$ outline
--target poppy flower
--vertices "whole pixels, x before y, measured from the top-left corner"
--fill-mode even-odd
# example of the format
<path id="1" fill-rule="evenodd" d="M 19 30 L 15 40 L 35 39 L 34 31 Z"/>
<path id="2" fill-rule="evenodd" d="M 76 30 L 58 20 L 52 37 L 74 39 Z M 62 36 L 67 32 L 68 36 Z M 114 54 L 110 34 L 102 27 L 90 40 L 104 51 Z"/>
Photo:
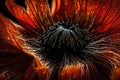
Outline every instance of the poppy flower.
<path id="1" fill-rule="evenodd" d="M 112 80 L 110 79 L 116 80 L 120 80 L 114 75 L 120 75 L 114 73 L 119 73 L 120 61 L 120 0 L 52 0 L 52 6 L 50 7 L 47 0 L 25 0 L 26 8 L 17 4 L 16 4 L 14 0 L 6 0 L 6 5 L 8 9 L 16 19 L 17 19 L 18 23 L 16 23 L 10 19 L 0 14 L 0 80 Z"/>

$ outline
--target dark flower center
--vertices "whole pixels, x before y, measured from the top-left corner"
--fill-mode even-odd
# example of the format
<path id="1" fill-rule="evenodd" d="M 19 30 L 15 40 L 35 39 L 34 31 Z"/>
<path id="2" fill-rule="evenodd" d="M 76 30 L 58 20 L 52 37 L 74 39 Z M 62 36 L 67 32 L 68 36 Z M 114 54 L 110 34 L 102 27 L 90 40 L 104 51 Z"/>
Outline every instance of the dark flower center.
<path id="1" fill-rule="evenodd" d="M 51 61 L 56 64 L 59 63 L 61 63 L 61 61 L 65 60 L 66 56 L 68 60 L 69 58 L 70 62 L 71 62 L 74 57 L 80 57 L 78 58 L 82 59 L 84 58 L 84 54 L 83 49 L 85 49 L 85 45 L 87 44 L 87 40 L 84 39 L 84 35 L 82 30 L 80 29 L 79 25 L 75 24 L 75 25 L 69 22 L 61 22 L 54 25 L 54 26 L 49 28 L 48 30 L 44 32 L 40 40 L 41 42 L 41 44 L 42 50 L 40 51 L 46 60 Z"/>

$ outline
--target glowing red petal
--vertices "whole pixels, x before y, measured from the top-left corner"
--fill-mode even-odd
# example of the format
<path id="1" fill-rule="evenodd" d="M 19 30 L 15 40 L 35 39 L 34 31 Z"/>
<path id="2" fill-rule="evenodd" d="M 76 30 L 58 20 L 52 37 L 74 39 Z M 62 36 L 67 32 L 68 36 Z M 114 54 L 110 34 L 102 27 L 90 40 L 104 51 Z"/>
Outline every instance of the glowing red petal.
<path id="1" fill-rule="evenodd" d="M 30 30 L 36 28 L 36 22 L 34 21 L 34 17 L 32 17 L 28 14 L 24 8 L 16 4 L 14 0 L 6 0 L 6 5 L 9 10 L 13 15 L 13 17 L 14 15 L 17 19 L 24 27 L 29 29 Z"/>
<path id="2" fill-rule="evenodd" d="M 120 1 L 118 0 L 100 0 L 100 2 L 99 0 L 97 4 L 96 7 L 97 5 L 95 12 L 96 10 L 96 17 L 94 23 L 95 29 L 94 27 L 93 32 L 97 33 L 98 32 L 104 32 L 108 30 L 109 30 L 110 35 L 111 34 L 114 34 L 120 32 L 118 31 L 120 28 L 120 23 L 119 25 L 120 21 Z"/>
<path id="3" fill-rule="evenodd" d="M 92 45 L 97 48 L 101 46 L 105 48 L 106 52 L 105 51 L 101 51 L 99 55 L 99 53 L 92 55 L 93 56 L 95 61 L 90 60 L 93 62 L 89 63 L 85 62 L 84 67 L 82 69 L 82 65 L 78 66 L 70 66 L 70 65 L 62 70 L 59 76 L 60 80 L 73 79 L 79 80 L 80 79 L 86 80 L 86 78 L 91 80 L 95 78 L 96 78 L 97 71 L 94 70 L 98 70 L 99 74 L 98 72 L 98 76 L 102 73 L 102 77 L 98 77 L 103 80 L 108 80 L 108 78 L 113 67 L 112 68 L 111 62 L 112 62 L 117 65 L 115 67 L 119 67 L 120 63 L 118 63 L 120 60 L 119 54 L 120 54 L 118 50 L 120 49 L 119 44 L 120 34 L 120 1 L 118 0 L 54 0 L 52 6 L 52 13 L 51 13 L 53 17 L 56 22 L 62 20 L 72 20 L 80 25 L 81 29 L 83 29 L 89 27 L 89 21 L 93 20 L 94 22 L 90 28 L 89 31 L 90 31 L 90 35 L 93 34 L 97 35 L 101 34 L 105 32 L 105 36 L 100 37 L 104 39 L 103 43 L 102 40 L 95 45 Z M 0 76 L 0 79 L 11 77 L 18 74 L 18 78 L 15 77 L 15 79 L 20 80 L 18 79 L 24 78 L 24 80 L 34 79 L 34 77 L 37 73 L 39 79 L 42 80 L 46 79 L 49 76 L 47 76 L 49 69 L 45 66 L 42 65 L 39 59 L 30 53 L 30 54 L 25 53 L 25 49 L 24 51 L 23 48 L 25 43 L 18 40 L 15 36 L 21 35 L 20 33 L 15 31 L 19 31 L 19 29 L 13 25 L 10 21 L 1 15 L 0 16 L 0 29 L 1 33 L 0 34 L 1 38 L 0 43 L 0 62 L 0 67 L 2 67 L 2 69 L 0 69 L 0 73 L 1 73 L 6 70 L 9 72 L 5 72 L 4 75 Z M 26 0 L 27 6 L 27 13 L 23 8 L 19 6 L 14 3 L 14 0 L 7 0 L 6 3 L 9 10 L 18 20 L 23 26 L 29 30 L 34 30 L 37 26 L 41 28 L 43 30 L 52 24 L 52 20 L 50 15 L 49 12 L 50 11 L 47 2 L 44 0 Z M 113 74 L 112 79 L 115 80 L 119 80 L 118 76 L 119 72 L 119 68 L 117 68 Z M 7 57 L 3 55 L 9 55 L 11 56 Z M 85 73 L 81 73 L 82 71 L 83 69 Z M 32 65 L 33 63 L 31 62 L 34 62 L 34 66 Z M 107 48 L 106 50 L 106 46 L 107 44 Z M 78 75 L 82 75 L 82 77 L 80 76 Z M 8 71 L 11 70 L 12 72 Z M 98 45 L 101 44 L 100 46 Z M 112 53 L 110 52 L 113 51 Z M 24 77 L 25 74 L 25 79 Z"/>
<path id="4" fill-rule="evenodd" d="M 23 51 L 18 43 L 17 39 L 15 38 L 19 35 L 20 37 L 20 34 L 18 34 L 17 27 L 11 23 L 12 22 L 0 14 L 0 80 L 5 80 L 10 79 L 19 80 L 24 79 L 24 77 L 28 71 L 27 69 L 28 69 L 30 65 L 33 61 L 33 56 L 27 54 Z M 33 72 L 34 71 L 32 70 L 28 72 L 32 72 L 31 71 Z M 34 73 L 29 74 L 31 75 Z M 31 78 L 32 80 L 32 77 Z"/>
<path id="5" fill-rule="evenodd" d="M 119 80 L 120 78 L 120 68 L 116 68 L 114 72 L 113 73 L 113 77 L 112 75 L 111 80 Z"/>
<path id="6" fill-rule="evenodd" d="M 64 18 L 68 19 L 66 18 L 71 18 L 76 9 L 75 10 L 74 1 L 76 0 L 53 0 L 52 7 L 52 16 L 54 17 L 58 16 L 59 19 L 66 19 Z"/>
<path id="7" fill-rule="evenodd" d="M 45 27 L 49 27 L 52 23 L 53 24 L 52 18 L 50 14 L 50 9 L 47 1 L 45 0 L 26 0 L 27 6 L 27 11 L 30 16 L 34 17 L 35 21 L 39 26 L 36 27 L 39 27 L 43 30 L 47 28 Z"/>
<path id="8" fill-rule="evenodd" d="M 67 67 L 66 67 L 61 71 L 60 76 L 59 75 L 60 80 L 67 80 L 71 79 L 78 80 L 82 80 L 82 79 L 84 72 L 82 74 L 82 70 L 81 66 L 76 66 L 78 65 L 74 66 L 76 65 L 72 65 Z"/>
<path id="9" fill-rule="evenodd" d="M 87 0 L 84 1 L 80 0 L 53 0 L 52 7 L 52 11 L 51 9 L 52 15 L 53 16 L 55 20 L 59 21 L 60 20 L 72 20 L 73 22 L 77 22 L 81 19 L 81 20 L 84 19 L 85 20 L 90 16 L 94 14 L 94 11 L 95 5 L 93 1 L 94 0 L 90 1 L 92 0 L 85 1 Z M 82 19 L 80 18 L 82 17 Z"/>

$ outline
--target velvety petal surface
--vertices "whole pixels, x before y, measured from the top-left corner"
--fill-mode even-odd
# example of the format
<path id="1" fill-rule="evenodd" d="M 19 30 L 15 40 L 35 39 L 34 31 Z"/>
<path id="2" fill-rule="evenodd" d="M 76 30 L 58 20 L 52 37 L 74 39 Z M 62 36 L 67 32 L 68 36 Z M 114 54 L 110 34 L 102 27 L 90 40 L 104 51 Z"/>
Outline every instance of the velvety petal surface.
<path id="1" fill-rule="evenodd" d="M 117 30 L 120 28 L 120 1 L 118 0 L 53 0 L 52 7 L 52 11 L 51 9 L 52 15 L 55 21 L 72 21 L 74 24 L 74 22 L 79 24 L 82 30 L 83 29 L 87 29 L 85 28 L 89 29 L 88 32 L 95 34 L 104 32 L 108 30 L 109 34 L 113 34 L 120 31 Z"/>
<path id="2" fill-rule="evenodd" d="M 13 23 L 2 15 L 0 13 L 0 80 L 12 80 L 10 79 L 17 80 L 27 80 L 25 79 L 29 80 L 31 77 L 31 80 L 34 80 L 35 79 L 35 71 L 33 69 L 33 65 L 31 65 L 33 63 L 33 59 L 34 59 L 32 55 L 26 53 L 19 44 L 19 43 L 16 38 L 19 35 L 20 37 L 20 34 L 18 34 L 17 28 L 18 28 L 20 27 L 15 27 L 17 26 L 13 25 Z M 28 69 L 32 66 L 32 69 L 30 70 Z M 34 75 L 34 76 L 30 76 L 33 75 Z"/>
<path id="3" fill-rule="evenodd" d="M 35 22 L 33 17 L 30 17 L 30 16 L 24 8 L 16 4 L 14 0 L 6 0 L 6 5 L 9 10 L 18 20 L 23 26 L 29 30 L 31 30 L 35 28 L 36 28 L 36 22 Z"/>
<path id="4" fill-rule="evenodd" d="M 22 26 L 26 28 L 28 31 L 32 31 L 32 32 L 36 31 L 41 32 L 45 30 L 49 26 L 54 23 L 53 22 L 53 21 L 51 17 L 50 12 L 49 6 L 47 1 L 43 0 L 26 0 L 26 3 L 27 9 L 23 8 L 25 7 L 20 6 L 17 4 L 16 4 L 14 0 L 7 0 L 6 3 L 7 7 L 11 13 L 15 16 Z"/>
<path id="5" fill-rule="evenodd" d="M 119 76 L 120 58 L 120 0 L 53 0 L 52 5 L 51 12 L 47 0 L 25 0 L 27 8 L 26 9 L 16 4 L 14 0 L 6 0 L 6 5 L 9 10 L 17 19 L 21 26 L 19 26 L 13 22 L 6 18 L 0 15 L 0 42 L 0 69 L 0 79 L 11 79 L 11 78 L 19 80 L 39 80 L 72 80 L 110 80 L 111 77 L 114 80 L 119 80 L 118 74 Z M 67 49 L 73 49 L 65 47 L 72 47 L 65 43 L 71 44 L 67 38 L 72 38 L 77 44 L 77 40 L 85 42 L 85 46 L 81 46 L 82 42 L 81 42 L 80 46 L 85 47 L 79 52 L 74 54 L 77 54 L 71 57 L 71 53 L 69 59 L 65 59 L 66 61 L 60 59 L 61 64 L 57 62 L 57 58 L 55 58 L 56 64 L 48 62 L 45 55 L 43 59 L 43 55 L 46 51 L 46 55 L 50 56 L 48 55 L 51 53 L 55 53 L 55 57 L 58 52 L 54 50 L 59 48 L 51 43 L 55 41 L 63 41 L 62 45 Z M 47 34 L 42 36 L 45 40 L 42 46 L 41 39 L 41 33 L 48 30 Z M 50 44 L 49 43 L 53 45 L 46 49 L 46 44 Z M 64 48 L 59 50 L 65 50 L 60 52 L 68 52 Z M 47 59 L 52 61 L 54 57 L 54 54 L 51 59 Z M 49 27 L 53 27 L 53 30 L 49 29 Z M 69 63 L 69 60 L 74 62 Z M 71 27 L 75 28 L 73 31 Z M 58 36 L 57 34 L 61 31 L 61 32 Z M 61 54 L 65 55 L 64 53 L 61 53 L 60 56 L 61 57 Z M 64 28 L 68 26 L 68 29 Z M 47 49 L 52 49 L 50 51 Z M 69 31 L 69 27 L 71 28 Z M 66 43 L 63 42 L 66 41 Z M 70 30 L 70 35 L 69 33 Z M 77 38 L 76 36 L 77 33 Z"/>
<path id="6" fill-rule="evenodd" d="M 34 17 L 35 22 L 38 24 L 37 28 L 38 26 L 41 30 L 45 30 L 46 28 L 51 26 L 52 24 L 53 26 L 53 22 L 50 12 L 50 7 L 47 1 L 48 0 L 26 0 L 27 7 L 27 11 L 30 16 L 33 17 Z"/>

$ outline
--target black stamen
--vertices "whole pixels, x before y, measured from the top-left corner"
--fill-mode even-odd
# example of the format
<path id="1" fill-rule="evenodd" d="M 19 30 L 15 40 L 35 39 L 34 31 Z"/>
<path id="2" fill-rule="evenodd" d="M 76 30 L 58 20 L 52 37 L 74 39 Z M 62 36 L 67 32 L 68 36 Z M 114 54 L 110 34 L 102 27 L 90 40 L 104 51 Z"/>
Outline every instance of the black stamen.
<path id="1" fill-rule="evenodd" d="M 40 40 L 41 42 L 42 51 L 41 49 L 40 52 L 43 56 L 45 59 L 45 60 L 49 61 L 54 64 L 61 64 L 59 63 L 64 62 L 63 60 L 66 54 L 69 58 L 72 55 L 76 57 L 78 57 L 82 59 L 84 58 L 83 53 L 84 55 L 83 50 L 84 48 L 86 43 L 87 43 L 84 39 L 82 34 L 83 34 L 81 29 L 80 28 L 77 24 L 75 25 L 71 23 L 67 22 L 67 23 L 65 22 L 63 23 L 58 23 L 54 26 L 50 28 L 50 29 L 43 33 L 43 34 Z"/>

